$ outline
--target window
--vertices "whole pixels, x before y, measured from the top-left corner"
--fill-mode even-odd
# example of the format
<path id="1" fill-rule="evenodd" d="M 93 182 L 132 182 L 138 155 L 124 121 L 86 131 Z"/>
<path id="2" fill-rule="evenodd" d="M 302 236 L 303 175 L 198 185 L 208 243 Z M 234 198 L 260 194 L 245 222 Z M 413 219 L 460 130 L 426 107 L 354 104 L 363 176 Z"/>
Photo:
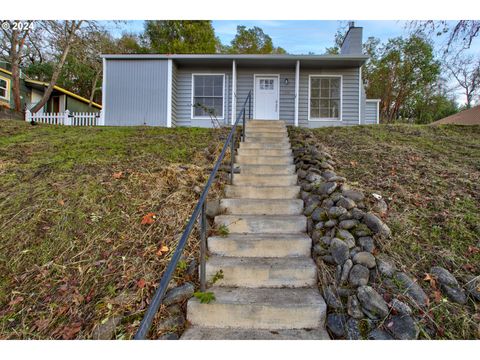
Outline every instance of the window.
<path id="1" fill-rule="evenodd" d="M 272 79 L 260 79 L 260 90 L 274 90 L 274 80 Z"/>
<path id="2" fill-rule="evenodd" d="M 1 77 L 0 78 L 0 99 L 9 100 L 9 80 L 5 78 Z"/>
<path id="3" fill-rule="evenodd" d="M 314 120 L 340 120 L 341 116 L 341 77 L 315 76 L 310 76 L 310 106 L 309 119 Z"/>
<path id="4" fill-rule="evenodd" d="M 210 114 L 222 120 L 224 113 L 223 115 L 224 108 L 224 74 L 193 74 L 193 118 L 210 118 Z"/>

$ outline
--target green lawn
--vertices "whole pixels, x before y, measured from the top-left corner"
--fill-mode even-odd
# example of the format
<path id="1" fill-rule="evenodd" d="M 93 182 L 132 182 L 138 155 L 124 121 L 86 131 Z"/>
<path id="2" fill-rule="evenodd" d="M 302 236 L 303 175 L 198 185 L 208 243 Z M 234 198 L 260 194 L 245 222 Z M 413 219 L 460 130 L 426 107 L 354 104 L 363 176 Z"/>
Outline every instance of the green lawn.
<path id="1" fill-rule="evenodd" d="M 480 127 L 470 126 L 418 126 L 400 125 L 394 126 L 373 126 L 326 128 L 315 130 L 298 130 L 312 133 L 317 141 L 327 147 L 337 162 L 336 171 L 354 185 L 364 190 L 368 197 L 373 201 L 372 193 L 380 193 L 390 206 L 385 220 L 393 232 L 393 238 L 382 246 L 382 251 L 390 255 L 410 273 L 416 276 L 427 291 L 432 294 L 429 284 L 423 278 L 433 264 L 445 267 L 464 283 L 469 275 L 480 275 Z M 471 302 L 465 307 L 442 301 L 438 303 L 432 302 L 431 311 L 423 317 L 426 322 L 433 322 L 437 332 L 435 338 L 470 339 L 480 337 L 480 307 Z"/>
<path id="2" fill-rule="evenodd" d="M 115 337 L 131 338 L 159 278 L 198 198 L 193 189 L 197 185 L 203 187 L 225 137 L 225 131 L 193 128 L 81 128 L 34 125 L 19 121 L 0 121 L 0 274 L 0 338 L 89 338 L 95 325 L 117 315 L 124 317 Z M 142 217 L 150 211 L 157 215 L 153 225 L 141 225 Z M 186 250 L 186 258 L 192 258 L 198 248 L 193 240 Z M 213 193 L 221 191 L 220 181 L 214 186 Z M 157 250 L 166 245 L 169 251 L 162 253 Z M 181 282 L 185 277 L 179 272 L 176 281 Z"/>

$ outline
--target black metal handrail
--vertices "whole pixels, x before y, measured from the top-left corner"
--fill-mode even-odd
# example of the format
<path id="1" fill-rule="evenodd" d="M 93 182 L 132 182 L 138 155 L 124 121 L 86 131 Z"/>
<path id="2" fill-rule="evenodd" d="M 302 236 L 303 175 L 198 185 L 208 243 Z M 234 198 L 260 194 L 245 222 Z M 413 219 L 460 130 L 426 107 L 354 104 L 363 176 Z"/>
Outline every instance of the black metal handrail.
<path id="1" fill-rule="evenodd" d="M 252 104 L 251 90 L 247 96 L 239 113 L 224 144 L 221 152 L 209 177 L 201 195 L 188 222 L 171 260 L 166 269 L 161 279 L 158 287 L 134 337 L 135 340 L 141 340 L 146 338 L 151 327 L 154 317 L 158 310 L 161 304 L 169 283 L 179 261 L 188 239 L 195 225 L 197 218 L 201 213 L 200 222 L 200 277 L 201 291 L 204 292 L 206 288 L 206 276 L 205 272 L 206 256 L 206 213 L 205 204 L 208 192 L 215 178 L 219 168 L 225 157 L 228 146 L 230 145 L 230 183 L 233 183 L 234 164 L 235 154 L 235 140 L 236 128 L 241 118 L 242 120 L 242 141 L 245 141 L 246 106 L 248 102 L 249 118 L 251 119 Z"/>

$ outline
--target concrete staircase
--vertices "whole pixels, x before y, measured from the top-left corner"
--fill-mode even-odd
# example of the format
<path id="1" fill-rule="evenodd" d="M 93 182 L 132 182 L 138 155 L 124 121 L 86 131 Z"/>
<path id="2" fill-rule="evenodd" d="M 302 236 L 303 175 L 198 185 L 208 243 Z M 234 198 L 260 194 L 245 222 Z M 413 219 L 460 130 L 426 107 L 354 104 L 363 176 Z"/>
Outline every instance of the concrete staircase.
<path id="1" fill-rule="evenodd" d="M 285 124 L 281 121 L 262 121 L 250 120 L 246 127 L 246 142 L 240 144 L 236 158 L 240 173 L 234 175 L 233 184 L 226 187 L 226 198 L 221 201 L 222 215 L 215 216 L 215 224 L 227 226 L 229 233 L 226 237 L 216 236 L 208 238 L 209 255 L 206 266 L 207 282 L 222 269 L 224 277 L 207 290 L 214 293 L 216 300 L 202 305 L 196 297 L 189 300 L 187 308 L 187 318 L 192 326 L 183 333 L 182 339 L 329 339 L 324 327 L 326 305 L 317 287 L 317 268 L 311 257 L 311 239 L 306 233 L 306 219 L 303 214 L 303 201 L 298 199 L 300 191 Z"/>

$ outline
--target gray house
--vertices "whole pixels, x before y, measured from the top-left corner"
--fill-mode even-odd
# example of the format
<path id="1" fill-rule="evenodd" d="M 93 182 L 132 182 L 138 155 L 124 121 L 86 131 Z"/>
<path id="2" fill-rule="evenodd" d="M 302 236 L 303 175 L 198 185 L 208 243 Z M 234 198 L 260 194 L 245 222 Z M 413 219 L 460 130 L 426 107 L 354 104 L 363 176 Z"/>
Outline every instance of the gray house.
<path id="1" fill-rule="evenodd" d="M 154 54 L 142 55 L 103 55 L 104 72 L 103 94 L 104 125 L 119 126 L 147 125 L 152 126 L 188 126 L 209 127 L 213 125 L 211 114 L 223 125 L 232 124 L 249 92 L 253 95 L 253 119 L 284 120 L 288 125 L 311 127 L 346 125 L 375 124 L 379 122 L 379 100 L 366 99 L 362 78 L 362 66 L 368 58 L 362 52 L 362 28 L 351 26 L 347 33 L 339 55 L 230 55 L 220 54 L 204 55 Z"/>

